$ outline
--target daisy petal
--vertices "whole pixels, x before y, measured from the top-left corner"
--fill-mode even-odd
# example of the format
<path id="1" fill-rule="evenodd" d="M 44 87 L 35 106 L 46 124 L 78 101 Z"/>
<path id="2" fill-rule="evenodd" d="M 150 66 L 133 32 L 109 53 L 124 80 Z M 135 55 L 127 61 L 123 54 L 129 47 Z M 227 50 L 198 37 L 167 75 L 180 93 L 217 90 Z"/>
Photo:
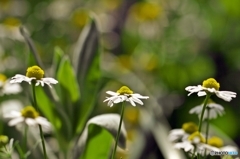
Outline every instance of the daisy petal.
<path id="1" fill-rule="evenodd" d="M 11 126 L 13 126 L 18 125 L 18 124 L 23 122 L 24 120 L 24 118 L 22 117 L 16 117 L 18 118 L 13 118 L 13 119 L 9 121 L 8 125 Z"/>

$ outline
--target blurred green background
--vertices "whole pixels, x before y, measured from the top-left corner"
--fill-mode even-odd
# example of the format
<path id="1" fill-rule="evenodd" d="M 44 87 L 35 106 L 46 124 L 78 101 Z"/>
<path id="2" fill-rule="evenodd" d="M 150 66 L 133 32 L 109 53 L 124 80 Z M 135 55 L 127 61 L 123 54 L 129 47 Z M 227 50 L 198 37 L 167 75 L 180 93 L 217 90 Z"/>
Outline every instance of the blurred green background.
<path id="1" fill-rule="evenodd" d="M 72 0 L 0 0 L 0 72 L 10 77 L 17 73 L 24 73 L 28 66 L 30 51 L 18 29 L 22 25 L 34 42 L 38 52 L 46 68 L 51 66 L 55 46 L 61 48 L 65 54 L 73 57 L 77 40 L 84 26 L 90 22 L 90 17 L 96 17 L 100 34 L 100 44 L 103 49 L 100 56 L 100 65 L 104 76 L 108 79 L 98 98 L 97 106 L 91 116 L 106 112 L 118 112 L 118 106 L 111 109 L 102 102 L 106 96 L 104 91 L 109 90 L 116 91 L 123 83 L 119 82 L 114 74 L 118 74 L 118 78 L 131 72 L 144 83 L 147 89 L 157 101 L 161 110 L 172 128 L 179 128 L 184 122 L 193 121 L 198 122 L 197 116 L 187 114 L 193 106 L 201 104 L 204 98 L 200 98 L 195 95 L 187 97 L 186 86 L 201 84 L 203 80 L 213 76 L 220 84 L 220 90 L 227 90 L 239 93 L 240 87 L 240 15 L 240 0 L 170 0 L 144 0 Z M 238 96 L 229 103 L 213 96 L 214 101 L 223 105 L 226 111 L 225 115 L 210 122 L 231 138 L 240 146 L 240 126 L 238 122 L 240 113 L 239 100 Z M 138 116 L 138 111 L 129 107 L 126 113 L 126 121 L 133 124 L 136 122 L 134 116 Z M 134 83 L 133 78 L 128 78 L 134 84 L 129 86 L 133 90 L 138 90 L 139 85 Z M 141 94 L 148 95 L 145 90 Z"/>

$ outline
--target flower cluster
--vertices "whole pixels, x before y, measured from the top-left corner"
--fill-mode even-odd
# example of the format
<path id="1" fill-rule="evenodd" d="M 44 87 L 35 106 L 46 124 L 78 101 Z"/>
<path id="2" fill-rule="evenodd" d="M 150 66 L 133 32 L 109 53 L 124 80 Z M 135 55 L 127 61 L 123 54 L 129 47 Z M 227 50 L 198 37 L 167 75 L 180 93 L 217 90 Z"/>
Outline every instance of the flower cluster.
<path id="1" fill-rule="evenodd" d="M 199 154 L 203 156 L 209 155 L 211 151 L 237 151 L 236 147 L 230 146 L 224 146 L 224 142 L 221 138 L 214 136 L 210 136 L 208 131 L 209 127 L 209 119 L 215 119 L 220 116 L 224 115 L 224 107 L 212 101 L 210 97 L 215 94 L 218 97 L 224 100 L 229 102 L 236 97 L 236 93 L 229 91 L 219 91 L 220 85 L 214 78 L 210 78 L 203 81 L 202 85 L 194 86 L 189 86 L 184 89 L 189 92 L 188 96 L 194 93 L 197 93 L 199 97 L 206 96 L 205 100 L 204 100 L 203 104 L 197 106 L 193 108 L 188 112 L 191 114 L 197 114 L 199 118 L 199 123 L 198 127 L 194 122 L 190 122 L 183 124 L 182 129 L 175 129 L 171 130 L 169 136 L 169 140 L 174 143 L 174 147 L 178 149 L 182 149 L 189 154 L 193 158 Z M 202 122 L 205 120 L 206 121 L 207 131 L 203 134 L 201 131 Z"/>
<path id="2" fill-rule="evenodd" d="M 50 130 L 51 129 L 51 125 L 49 121 L 45 118 L 40 116 L 38 110 L 35 92 L 34 88 L 33 91 L 34 106 L 27 106 L 20 111 L 11 110 L 8 114 L 4 114 L 4 118 L 9 119 L 8 125 L 11 126 L 21 127 L 24 126 L 26 131 L 27 129 L 25 128 L 30 127 L 39 127 L 40 135 L 44 152 L 44 158 L 46 159 L 47 157 L 45 148 L 44 139 L 42 128 L 46 130 Z M 58 81 L 52 78 L 44 78 L 44 72 L 40 67 L 36 66 L 32 66 L 27 69 L 27 71 L 26 76 L 18 74 L 17 74 L 9 80 L 3 75 L 0 74 L 0 95 L 7 94 L 11 94 L 18 93 L 22 90 L 18 83 L 20 83 L 24 81 L 30 83 L 28 84 L 33 84 L 33 88 L 38 85 L 44 86 L 45 84 L 51 87 L 51 84 L 56 84 L 59 82 Z M 13 149 L 13 140 L 12 138 L 8 144 L 8 137 L 6 136 L 0 135 L 0 158 L 11 158 L 12 153 Z M 27 133 L 25 130 L 25 136 L 24 134 L 26 145 L 27 143 Z"/>

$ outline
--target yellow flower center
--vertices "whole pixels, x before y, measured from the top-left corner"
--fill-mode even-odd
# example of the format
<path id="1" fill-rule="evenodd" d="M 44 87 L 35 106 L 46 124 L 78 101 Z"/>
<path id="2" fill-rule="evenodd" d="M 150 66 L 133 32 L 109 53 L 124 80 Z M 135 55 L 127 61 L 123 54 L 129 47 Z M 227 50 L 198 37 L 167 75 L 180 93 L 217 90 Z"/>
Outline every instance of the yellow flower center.
<path id="1" fill-rule="evenodd" d="M 219 148 L 223 146 L 223 142 L 222 139 L 218 138 L 220 137 L 212 136 L 214 137 L 209 138 L 207 144 L 208 144 L 212 146 Z"/>
<path id="2" fill-rule="evenodd" d="M 197 131 L 195 132 L 188 137 L 188 140 L 192 142 L 196 141 L 195 140 L 195 139 L 199 139 L 199 142 L 204 143 L 205 143 L 205 140 L 203 136 Z"/>
<path id="3" fill-rule="evenodd" d="M 0 74 L 0 80 L 1 82 L 5 82 L 7 79 L 7 78 L 4 74 Z"/>
<path id="4" fill-rule="evenodd" d="M 26 107 L 22 110 L 21 111 L 22 116 L 25 118 L 30 118 L 34 119 L 38 117 L 39 115 L 39 113 L 33 108 L 35 107 L 29 106 Z"/>
<path id="5" fill-rule="evenodd" d="M 198 129 L 198 127 L 195 123 L 191 122 L 186 122 L 188 123 L 184 123 L 182 126 L 182 128 L 186 133 L 191 134 L 197 131 Z"/>
<path id="6" fill-rule="evenodd" d="M 213 88 L 217 90 L 219 90 L 220 86 L 220 85 L 214 78 L 210 78 L 208 79 L 203 81 L 203 82 L 202 86 L 206 88 Z"/>
<path id="7" fill-rule="evenodd" d="M 0 135 L 0 148 L 6 145 L 7 144 L 9 140 L 7 136 L 4 135 Z"/>
<path id="8" fill-rule="evenodd" d="M 29 67 L 27 70 L 26 76 L 30 78 L 33 77 L 34 77 L 38 80 L 41 80 L 39 79 L 43 78 L 44 72 L 40 67 L 36 66 L 31 66 L 33 67 Z"/>
<path id="9" fill-rule="evenodd" d="M 132 92 L 134 91 L 130 90 L 127 86 L 123 86 L 116 92 L 122 95 L 126 94 L 130 95 L 134 93 Z"/>

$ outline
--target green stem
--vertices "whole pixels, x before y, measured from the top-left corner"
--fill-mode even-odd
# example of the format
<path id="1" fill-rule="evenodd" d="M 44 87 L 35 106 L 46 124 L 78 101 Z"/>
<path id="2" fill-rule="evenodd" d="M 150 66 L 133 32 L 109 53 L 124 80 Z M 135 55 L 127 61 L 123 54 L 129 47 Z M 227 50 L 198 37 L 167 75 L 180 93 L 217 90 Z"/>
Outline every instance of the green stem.
<path id="1" fill-rule="evenodd" d="M 203 110 L 202 108 L 201 117 L 200 118 L 198 128 L 199 126 L 198 131 L 201 132 L 202 124 L 203 120 L 203 116 L 207 105 L 209 99 L 211 95 L 212 94 L 208 94 L 208 92 L 204 101 Z"/>
<path id="2" fill-rule="evenodd" d="M 47 159 L 47 155 L 46 151 L 45 142 L 43 134 L 42 127 L 43 126 L 39 125 L 40 136 L 41 138 L 43 151 L 44 153 L 44 159 Z M 38 112 L 38 107 L 37 102 L 35 90 L 35 82 L 32 82 L 32 89 L 33 93 L 34 105 L 35 108 Z"/>
<path id="3" fill-rule="evenodd" d="M 210 113 L 210 109 L 208 106 L 207 110 L 207 114 L 206 125 L 206 132 L 205 137 L 206 135 L 205 139 L 206 137 L 206 145 L 208 141 L 209 127 L 209 119 Z M 206 150 L 205 148 L 204 156 L 206 157 Z"/>
<path id="4" fill-rule="evenodd" d="M 35 82 L 32 82 L 32 88 L 33 96 L 33 100 L 34 104 L 33 102 L 35 108 L 37 112 L 39 112 L 37 104 L 37 102 L 35 90 Z"/>
<path id="5" fill-rule="evenodd" d="M 124 108 L 124 101 L 122 104 L 121 116 L 119 125 L 116 139 L 114 150 L 112 154 L 112 155 L 111 159 L 114 159 L 117 147 L 120 134 L 123 117 L 124 111 L 125 106 Z"/>
<path id="6" fill-rule="evenodd" d="M 42 143 L 42 145 L 44 153 L 44 159 L 47 159 L 46 147 L 45 146 L 44 138 L 43 134 L 42 127 L 43 126 L 39 125 L 40 134 Z"/>
<path id="7" fill-rule="evenodd" d="M 16 142 L 15 145 L 18 152 L 20 156 L 20 159 L 25 159 L 25 156 L 23 151 L 20 146 L 18 142 Z"/>
<path id="8" fill-rule="evenodd" d="M 27 150 L 27 135 L 28 129 L 28 125 L 26 125 L 24 131 L 24 152 L 28 151 Z"/>
<path id="9" fill-rule="evenodd" d="M 195 155 L 196 147 L 194 144 L 194 149 L 191 159 L 194 159 Z"/>

